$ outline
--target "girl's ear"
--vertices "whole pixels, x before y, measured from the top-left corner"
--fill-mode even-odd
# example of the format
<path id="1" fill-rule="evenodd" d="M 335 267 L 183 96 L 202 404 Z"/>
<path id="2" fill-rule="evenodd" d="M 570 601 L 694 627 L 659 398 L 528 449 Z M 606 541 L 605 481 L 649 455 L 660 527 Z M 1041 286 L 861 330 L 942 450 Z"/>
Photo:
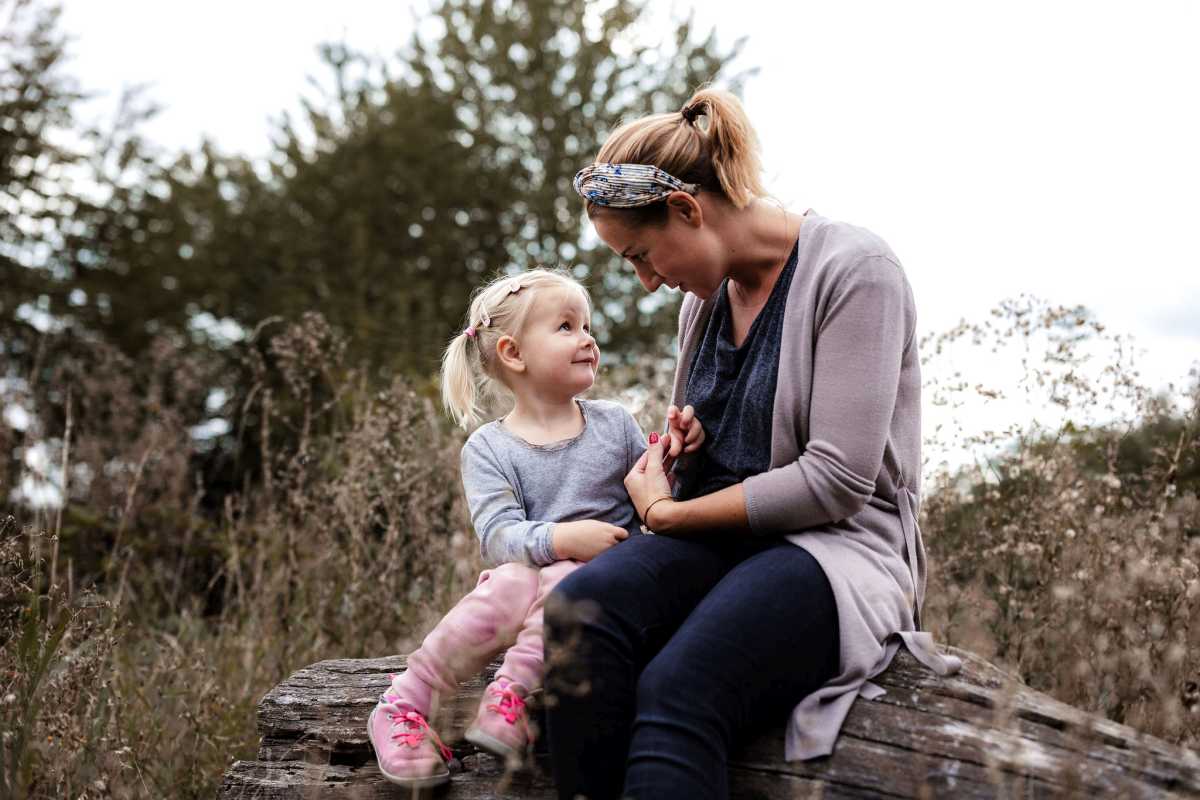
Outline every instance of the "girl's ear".
<path id="1" fill-rule="evenodd" d="M 695 196 L 683 191 L 676 191 L 669 194 L 666 199 L 669 216 L 691 227 L 700 227 L 703 222 L 703 213 L 700 205 Z"/>
<path id="2" fill-rule="evenodd" d="M 500 362 L 506 369 L 518 373 L 524 372 L 526 368 L 516 339 L 509 335 L 505 335 L 498 340 L 496 346 L 496 355 Z"/>

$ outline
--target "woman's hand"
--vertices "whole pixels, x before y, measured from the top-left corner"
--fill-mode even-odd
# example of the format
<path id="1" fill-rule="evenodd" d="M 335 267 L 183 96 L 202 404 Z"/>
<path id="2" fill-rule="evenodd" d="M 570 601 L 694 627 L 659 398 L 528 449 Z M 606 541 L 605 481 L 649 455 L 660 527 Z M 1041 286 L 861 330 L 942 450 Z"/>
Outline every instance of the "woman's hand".
<path id="1" fill-rule="evenodd" d="M 667 433 L 668 441 L 663 468 L 665 473 L 669 473 L 674 463 L 681 455 L 693 453 L 701 447 L 705 439 L 705 433 L 690 404 L 681 409 L 672 404 L 668 409 L 667 417 L 668 427 Z"/>
<path id="2" fill-rule="evenodd" d="M 663 463 L 665 439 L 660 439 L 657 433 L 650 433 L 648 447 L 625 478 L 625 486 L 639 516 L 648 529 L 655 530 L 647 516 L 647 510 L 653 503 L 655 515 L 664 506 L 673 503 L 671 487 Z"/>
<path id="3" fill-rule="evenodd" d="M 588 561 L 628 537 L 628 531 L 612 524 L 590 519 L 554 524 L 551 535 L 555 554 L 561 559 L 571 559 L 579 561 Z"/>

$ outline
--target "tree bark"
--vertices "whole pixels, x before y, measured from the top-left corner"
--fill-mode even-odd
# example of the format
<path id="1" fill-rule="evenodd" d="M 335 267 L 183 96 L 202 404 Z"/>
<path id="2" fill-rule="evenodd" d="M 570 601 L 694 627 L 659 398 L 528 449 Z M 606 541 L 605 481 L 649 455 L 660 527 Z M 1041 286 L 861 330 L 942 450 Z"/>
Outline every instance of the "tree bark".
<path id="1" fill-rule="evenodd" d="M 961 673 L 944 679 L 927 670 L 902 648 L 889 669 L 875 681 L 887 692 L 874 702 L 859 698 L 846 719 L 833 756 L 805 762 L 785 762 L 782 725 L 749 738 L 729 759 L 732 798 L 1009 798 L 1097 796 L 1120 798 L 1200 797 L 1200 755 L 1063 704 L 1029 688 L 987 662 L 967 652 L 946 648 L 964 661 Z M 381 778 L 366 732 L 366 718 L 392 674 L 404 670 L 403 656 L 373 659 L 324 661 L 300 670 L 266 695 L 259 705 L 260 750 L 255 761 L 237 761 L 226 774 L 219 798 L 253 798 L 393 798 L 415 796 Z M 463 685 L 457 697 L 445 705 L 434 724 L 456 755 L 451 784 L 423 795 L 452 798 L 553 798 L 555 792 L 543 752 L 524 768 L 509 769 L 497 759 L 455 739 L 472 718 L 484 686 L 497 665 L 493 664 L 481 677 Z"/>

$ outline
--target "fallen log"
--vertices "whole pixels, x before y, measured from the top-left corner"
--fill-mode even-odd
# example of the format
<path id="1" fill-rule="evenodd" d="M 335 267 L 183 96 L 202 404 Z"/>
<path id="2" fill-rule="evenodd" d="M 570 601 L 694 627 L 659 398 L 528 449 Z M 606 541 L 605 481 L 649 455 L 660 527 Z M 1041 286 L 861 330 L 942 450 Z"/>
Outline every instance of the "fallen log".
<path id="1" fill-rule="evenodd" d="M 873 702 L 860 698 L 852 707 L 832 756 L 805 762 L 785 762 L 782 726 L 752 738 L 730 758 L 731 797 L 747 800 L 776 798 L 1057 797 L 1091 796 L 1121 798 L 1200 797 L 1200 755 L 1066 705 L 1029 688 L 991 664 L 967 652 L 946 648 L 964 662 L 960 674 L 938 678 L 902 649 L 878 683 L 887 693 Z M 323 661 L 298 671 L 264 697 L 257 712 L 261 744 L 256 760 L 235 762 L 226 774 L 219 796 L 224 800 L 295 798 L 394 798 L 415 796 L 381 778 L 365 729 L 366 718 L 392 673 L 405 669 L 403 656 L 385 658 Z M 450 785 L 423 795 L 450 798 L 553 798 L 555 792 L 543 752 L 525 767 L 513 768 L 449 735 L 466 727 L 495 664 L 446 704 L 436 724 L 457 756 Z"/>

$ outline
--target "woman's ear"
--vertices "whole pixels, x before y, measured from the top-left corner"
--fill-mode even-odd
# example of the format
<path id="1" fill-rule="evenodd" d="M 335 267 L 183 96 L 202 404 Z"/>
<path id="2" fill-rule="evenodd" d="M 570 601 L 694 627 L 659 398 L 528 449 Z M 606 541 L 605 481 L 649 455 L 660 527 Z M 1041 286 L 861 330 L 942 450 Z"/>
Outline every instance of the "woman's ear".
<path id="1" fill-rule="evenodd" d="M 703 212 L 700 204 L 694 195 L 682 191 L 676 191 L 669 194 L 666 199 L 669 216 L 674 217 L 679 221 L 691 227 L 700 227 L 703 222 Z"/>
<path id="2" fill-rule="evenodd" d="M 496 342 L 496 355 L 500 362 L 506 369 L 518 373 L 524 372 L 526 368 L 516 340 L 512 336 L 504 335 Z"/>

